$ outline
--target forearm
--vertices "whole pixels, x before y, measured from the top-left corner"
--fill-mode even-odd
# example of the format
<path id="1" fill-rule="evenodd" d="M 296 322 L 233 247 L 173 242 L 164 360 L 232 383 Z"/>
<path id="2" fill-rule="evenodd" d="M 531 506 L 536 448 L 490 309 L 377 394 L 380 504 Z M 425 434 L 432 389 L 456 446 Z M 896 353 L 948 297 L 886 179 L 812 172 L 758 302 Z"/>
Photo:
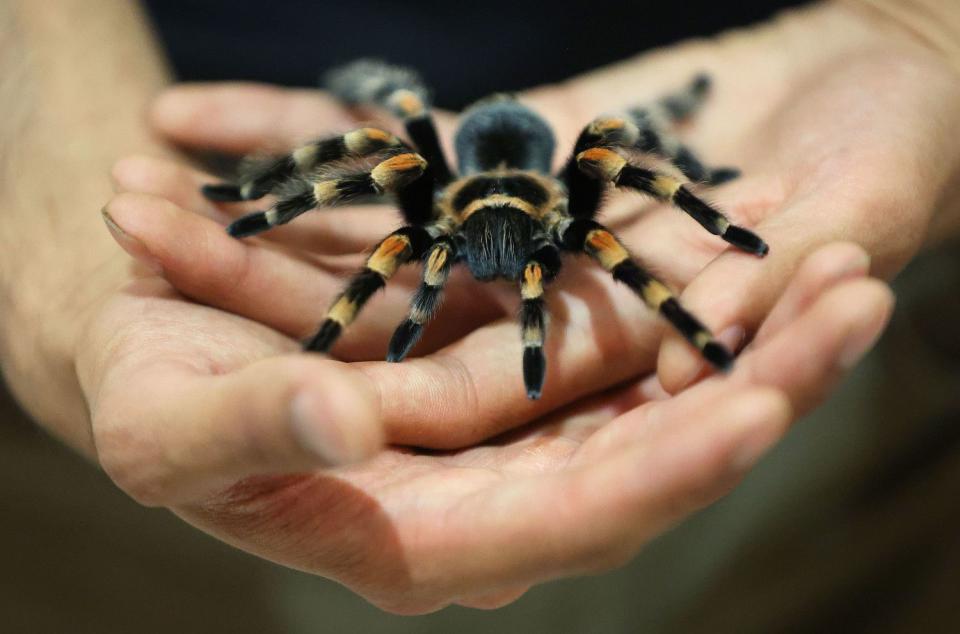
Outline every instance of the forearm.
<path id="1" fill-rule="evenodd" d="M 124 153 L 155 148 L 144 122 L 145 105 L 167 80 L 167 71 L 137 4 L 123 0 L 106 0 L 92 4 L 81 0 L 60 0 L 42 3 L 18 0 L 0 6 L 0 145 L 0 208 L 5 217 L 0 227 L 0 357 L 8 383 L 29 412 L 72 446 L 92 451 L 85 423 L 85 409 L 72 366 L 72 348 L 89 308 L 129 276 L 128 265 L 104 229 L 99 210 L 112 193 L 109 177 L 111 164 Z"/>
<path id="2" fill-rule="evenodd" d="M 955 69 L 960 70 L 960 4 L 946 0 L 844 0 L 851 5 L 865 7 L 875 12 L 884 19 L 899 25 L 919 40 L 943 55 Z"/>
<path id="3" fill-rule="evenodd" d="M 853 7 L 869 14 L 877 21 L 899 30 L 933 52 L 957 73 L 957 81 L 960 82 L 960 3 L 941 0 L 842 0 Z M 928 243 L 960 238 L 960 174 L 955 172 L 944 188 L 937 211 L 932 220 Z"/>

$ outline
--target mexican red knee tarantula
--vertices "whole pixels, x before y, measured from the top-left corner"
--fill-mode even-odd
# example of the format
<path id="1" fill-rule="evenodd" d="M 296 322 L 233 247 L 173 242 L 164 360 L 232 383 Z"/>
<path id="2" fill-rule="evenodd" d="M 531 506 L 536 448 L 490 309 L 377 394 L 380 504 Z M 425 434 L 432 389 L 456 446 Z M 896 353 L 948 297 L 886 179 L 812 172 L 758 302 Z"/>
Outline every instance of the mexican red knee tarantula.
<path id="1" fill-rule="evenodd" d="M 288 222 L 308 210 L 389 194 L 400 209 L 406 224 L 383 239 L 329 310 L 317 332 L 304 344 L 307 350 L 328 351 L 375 291 L 383 287 L 400 265 L 419 260 L 423 262 L 422 282 L 413 299 L 408 317 L 399 325 L 389 344 L 388 361 L 402 361 L 441 302 L 442 289 L 453 266 L 464 262 L 477 280 L 505 279 L 520 282 L 524 380 L 529 399 L 540 397 L 547 367 L 543 350 L 546 321 L 544 287 L 559 273 L 562 252 L 586 253 L 667 320 L 713 365 L 724 370 L 732 364 L 732 354 L 716 341 L 700 321 L 684 309 L 668 288 L 639 265 L 616 236 L 595 220 L 608 184 L 638 191 L 678 207 L 711 232 L 740 249 L 762 257 L 769 249 L 757 235 L 730 222 L 726 216 L 692 193 L 685 180 L 715 184 L 737 176 L 736 169 L 707 169 L 689 149 L 670 136 L 670 125 L 689 117 L 702 103 L 710 87 L 707 76 L 698 76 L 687 88 L 652 105 L 593 120 L 580 134 L 569 160 L 556 176 L 549 174 L 555 141 L 551 130 L 542 118 L 509 96 L 493 96 L 467 109 L 455 138 L 458 174 L 452 173 L 443 154 L 429 110 L 426 89 L 415 72 L 371 61 L 358 61 L 328 75 L 328 88 L 348 105 L 384 107 L 402 120 L 412 145 L 379 128 L 365 127 L 305 145 L 287 155 L 251 163 L 236 183 L 205 186 L 204 195 L 215 201 L 253 200 L 274 193 L 277 202 L 268 210 L 243 216 L 227 227 L 231 236 L 246 237 Z M 657 155 L 665 167 L 653 167 L 648 155 Z"/>

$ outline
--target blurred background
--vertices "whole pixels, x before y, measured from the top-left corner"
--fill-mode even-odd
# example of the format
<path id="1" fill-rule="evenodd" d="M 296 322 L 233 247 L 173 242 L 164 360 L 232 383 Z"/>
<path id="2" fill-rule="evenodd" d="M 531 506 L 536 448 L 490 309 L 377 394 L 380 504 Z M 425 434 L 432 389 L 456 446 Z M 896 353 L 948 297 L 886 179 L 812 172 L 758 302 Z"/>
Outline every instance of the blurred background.
<path id="1" fill-rule="evenodd" d="M 556 582 L 535 588 L 513 605 L 491 613 L 452 607 L 432 615 L 402 618 L 385 614 L 332 582 L 288 570 L 236 551 L 191 528 L 164 510 L 142 508 L 116 489 L 104 475 L 39 431 L 4 394 L 0 403 L 0 632 L 19 632 L 369 632 L 740 632 L 819 631 L 908 632 L 960 631 L 955 605 L 960 575 L 960 329 L 942 327 L 960 321 L 960 245 L 946 245 L 917 259 L 897 280 L 898 309 L 882 341 L 827 404 L 799 425 L 732 494 L 658 539 L 625 568 L 602 576 Z M 510 90 L 558 80 L 666 43 L 757 21 L 792 3 L 724 3 L 722 11 L 633 3 L 598 8 L 595 3 L 540 3 L 496 0 L 463 6 L 437 2 L 170 2 L 152 1 L 148 6 L 180 79 L 250 79 L 311 86 L 322 68 L 362 56 L 378 56 L 420 68 L 436 92 L 437 105 L 454 109 L 493 90 Z"/>

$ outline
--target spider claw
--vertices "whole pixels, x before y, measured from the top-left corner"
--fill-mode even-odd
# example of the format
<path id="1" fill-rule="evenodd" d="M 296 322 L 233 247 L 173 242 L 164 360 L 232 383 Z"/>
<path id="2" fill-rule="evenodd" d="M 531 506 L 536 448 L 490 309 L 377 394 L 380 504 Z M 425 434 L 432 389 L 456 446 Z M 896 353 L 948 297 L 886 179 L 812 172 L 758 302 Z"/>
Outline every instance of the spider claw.
<path id="1" fill-rule="evenodd" d="M 227 228 L 228 234 L 236 238 L 241 238 L 251 236 L 273 228 L 266 213 L 262 212 L 256 212 L 244 216 L 231 223 Z"/>
<path id="2" fill-rule="evenodd" d="M 398 326 L 391 339 L 388 347 L 387 362 L 399 362 L 403 360 L 420 338 L 423 328 L 422 324 L 406 319 Z"/>
<path id="3" fill-rule="evenodd" d="M 758 256 L 763 257 L 769 253 L 769 246 L 758 236 L 749 230 L 730 224 L 722 234 L 722 238 L 729 243 L 740 249 Z"/>
<path id="4" fill-rule="evenodd" d="M 742 173 L 739 169 L 731 167 L 721 167 L 710 171 L 708 179 L 708 184 L 711 186 L 718 186 L 736 179 L 740 177 Z"/>
<path id="5" fill-rule="evenodd" d="M 528 398 L 531 400 L 536 400 L 540 398 L 545 377 L 546 361 L 542 347 L 524 347 L 523 364 L 523 370 L 524 380 Z"/>
<path id="6" fill-rule="evenodd" d="M 244 197 L 239 186 L 227 183 L 209 184 L 201 187 L 202 194 L 209 200 L 217 202 L 236 202 L 243 201 Z"/>
<path id="7" fill-rule="evenodd" d="M 710 341 L 702 349 L 702 354 L 714 367 L 723 372 L 728 372 L 732 369 L 734 360 L 733 354 L 722 345 L 716 342 Z"/>

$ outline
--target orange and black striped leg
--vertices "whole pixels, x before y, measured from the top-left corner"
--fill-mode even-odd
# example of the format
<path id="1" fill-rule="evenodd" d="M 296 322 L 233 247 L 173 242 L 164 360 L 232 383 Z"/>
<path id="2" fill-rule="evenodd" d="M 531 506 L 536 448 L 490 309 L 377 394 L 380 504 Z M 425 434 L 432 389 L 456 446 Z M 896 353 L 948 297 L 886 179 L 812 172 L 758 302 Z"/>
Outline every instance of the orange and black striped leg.
<path id="1" fill-rule="evenodd" d="M 348 105 L 371 105 L 386 109 L 403 121 L 407 133 L 417 149 L 429 162 L 429 177 L 441 184 L 449 182 L 452 177 L 442 149 L 430 110 L 428 91 L 419 75 L 409 68 L 394 66 L 376 60 L 359 60 L 329 72 L 325 79 L 326 87 Z"/>
<path id="2" fill-rule="evenodd" d="M 599 145 L 630 145 L 636 141 L 636 126 L 622 118 L 616 117 L 603 117 L 594 120 L 581 131 L 575 143 L 573 151 L 557 177 L 565 184 L 568 194 L 568 213 L 575 218 L 592 218 L 599 211 L 605 189 L 605 184 L 584 173 L 578 166 L 577 157 L 586 150 Z"/>
<path id="3" fill-rule="evenodd" d="M 552 246 L 538 251 L 524 267 L 520 286 L 522 301 L 520 311 L 520 318 L 523 349 L 523 377 L 528 399 L 535 400 L 541 397 L 546 371 L 546 358 L 543 350 L 547 324 L 547 314 L 545 302 L 543 297 L 545 284 L 549 282 L 559 270 L 560 260 L 556 248 Z"/>
<path id="4" fill-rule="evenodd" d="M 560 236 L 562 246 L 567 249 L 586 253 L 614 276 L 616 280 L 623 283 L 633 290 L 650 309 L 658 312 L 689 342 L 700 351 L 703 357 L 718 369 L 728 370 L 733 362 L 733 355 L 721 344 L 715 341 L 710 331 L 695 317 L 682 306 L 667 286 L 656 279 L 631 258 L 626 248 L 607 228 L 592 220 L 578 219 L 570 223 Z"/>
<path id="5" fill-rule="evenodd" d="M 289 222 L 306 211 L 319 207 L 348 204 L 362 197 L 400 192 L 422 176 L 426 168 L 426 161 L 416 153 L 402 153 L 381 162 L 368 172 L 353 172 L 334 178 L 313 182 L 304 177 L 292 179 L 286 183 L 276 205 L 268 211 L 251 213 L 238 219 L 228 226 L 227 231 L 234 237 L 247 237 Z"/>
<path id="6" fill-rule="evenodd" d="M 327 352 L 343 331 L 355 318 L 374 292 L 382 288 L 400 266 L 421 257 L 432 241 L 429 233 L 423 227 L 404 227 L 388 235 L 373 251 L 362 270 L 353 277 L 345 289 L 332 304 L 318 330 L 304 345 L 305 350 Z"/>
<path id="7" fill-rule="evenodd" d="M 630 164 L 624 156 L 609 148 L 591 148 L 579 154 L 577 159 L 580 170 L 601 181 L 611 182 L 617 186 L 636 190 L 650 195 L 662 201 L 671 203 L 685 212 L 710 232 L 742 250 L 763 257 L 769 252 L 769 247 L 760 237 L 748 230 L 733 224 L 725 215 L 696 196 L 677 177 Z"/>
<path id="8" fill-rule="evenodd" d="M 598 117 L 588 125 L 583 136 L 585 142 L 577 153 L 593 147 L 615 147 L 630 148 L 641 152 L 654 154 L 669 160 L 691 181 L 717 185 L 738 177 L 741 173 L 738 169 L 729 167 L 717 168 L 708 168 L 690 148 L 680 142 L 671 134 L 663 129 L 667 115 L 656 116 L 647 108 L 634 108 L 625 116 Z"/>
<path id="9" fill-rule="evenodd" d="M 417 150 L 428 161 L 423 176 L 396 192 L 396 201 L 406 223 L 412 225 L 423 225 L 434 219 L 433 208 L 435 185 L 450 182 L 451 175 L 430 114 L 426 88 L 417 73 L 409 69 L 393 66 L 372 60 L 360 60 L 329 72 L 325 79 L 326 87 L 349 106 L 374 106 L 386 109 L 403 121 L 408 134 Z"/>
<path id="10" fill-rule="evenodd" d="M 520 288 L 522 301 L 520 311 L 521 332 L 523 347 L 523 377 L 528 398 L 535 400 L 540 398 L 546 374 L 546 358 L 543 350 L 547 324 L 547 314 L 545 302 L 543 297 L 546 284 L 550 282 L 560 270 L 561 262 L 558 249 L 553 243 L 547 243 L 539 247 L 525 264 L 520 281 Z"/>
<path id="11" fill-rule="evenodd" d="M 443 237 L 433 244 L 425 258 L 422 281 L 413 298 L 408 316 L 398 327 L 392 337 L 388 347 L 387 362 L 398 362 L 403 360 L 420 338 L 425 324 L 430 320 L 441 303 L 444 286 L 451 270 L 458 257 L 455 241 L 448 237 Z"/>
<path id="12" fill-rule="evenodd" d="M 667 157 L 686 177 L 692 181 L 716 185 L 735 179 L 741 174 L 739 169 L 731 167 L 711 168 L 702 163 L 692 150 L 678 141 L 667 129 L 682 123 L 696 114 L 704 104 L 709 95 L 712 83 L 710 77 L 704 73 L 699 73 L 683 89 L 663 97 L 651 106 L 636 108 L 628 111 L 641 131 L 641 140 L 636 146 L 643 151 L 660 153 Z"/>
<path id="13" fill-rule="evenodd" d="M 705 73 L 699 73 L 681 90 L 667 95 L 658 100 L 653 107 L 661 111 L 664 118 L 668 119 L 672 123 L 681 123 L 692 117 L 703 105 L 710 93 L 712 82 L 709 76 Z"/>
<path id="14" fill-rule="evenodd" d="M 417 150 L 428 160 L 433 180 L 441 184 L 446 184 L 452 180 L 452 175 L 441 145 L 432 115 L 426 110 L 421 114 L 404 119 L 404 124 L 406 131 Z"/>
<path id="15" fill-rule="evenodd" d="M 278 185 L 298 173 L 305 174 L 320 165 L 349 158 L 369 156 L 384 150 L 403 148 L 404 144 L 395 136 L 381 129 L 367 127 L 353 130 L 336 137 L 320 139 L 300 147 L 287 155 L 247 161 L 243 166 L 237 183 L 225 183 L 203 186 L 202 193 L 210 200 L 221 202 L 232 202 L 258 199 L 273 191 Z"/>
<path id="16" fill-rule="evenodd" d="M 632 147 L 642 152 L 656 154 L 665 157 L 682 172 L 685 177 L 692 181 L 705 183 L 714 186 L 724 183 L 739 177 L 741 173 L 739 169 L 731 167 L 710 168 L 704 164 L 690 148 L 676 140 L 671 134 L 658 131 L 649 121 L 641 119 L 635 119 L 638 129 L 638 140 Z"/>

